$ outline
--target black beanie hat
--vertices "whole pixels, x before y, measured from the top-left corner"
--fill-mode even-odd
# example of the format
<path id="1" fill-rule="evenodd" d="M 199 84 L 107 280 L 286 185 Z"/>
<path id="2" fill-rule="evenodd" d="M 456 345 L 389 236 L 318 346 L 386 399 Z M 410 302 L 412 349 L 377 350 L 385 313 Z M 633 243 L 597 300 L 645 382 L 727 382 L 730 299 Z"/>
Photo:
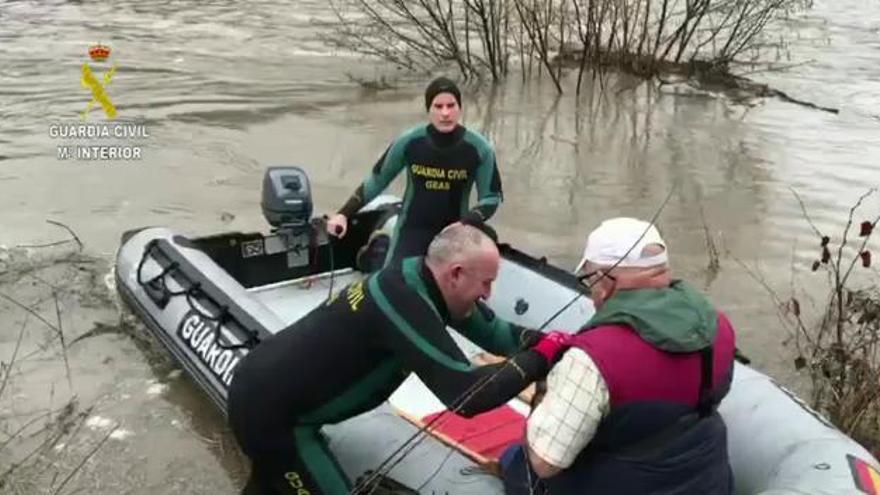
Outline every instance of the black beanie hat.
<path id="1" fill-rule="evenodd" d="M 439 93 L 449 93 L 454 96 L 459 106 L 461 106 L 461 94 L 459 89 L 455 82 L 448 78 L 444 77 L 438 77 L 432 81 L 427 87 L 425 91 L 425 103 L 426 111 L 430 109 L 433 100 Z"/>

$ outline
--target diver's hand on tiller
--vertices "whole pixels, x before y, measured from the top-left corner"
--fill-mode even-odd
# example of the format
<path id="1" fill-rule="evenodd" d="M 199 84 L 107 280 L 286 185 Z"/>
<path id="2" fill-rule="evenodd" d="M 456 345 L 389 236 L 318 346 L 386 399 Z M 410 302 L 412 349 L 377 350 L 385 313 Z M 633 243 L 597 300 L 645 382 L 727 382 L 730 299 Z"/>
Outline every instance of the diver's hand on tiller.
<path id="1" fill-rule="evenodd" d="M 327 233 L 336 237 L 341 238 L 346 234 L 347 228 L 347 216 L 340 214 L 334 214 L 327 222 Z"/>

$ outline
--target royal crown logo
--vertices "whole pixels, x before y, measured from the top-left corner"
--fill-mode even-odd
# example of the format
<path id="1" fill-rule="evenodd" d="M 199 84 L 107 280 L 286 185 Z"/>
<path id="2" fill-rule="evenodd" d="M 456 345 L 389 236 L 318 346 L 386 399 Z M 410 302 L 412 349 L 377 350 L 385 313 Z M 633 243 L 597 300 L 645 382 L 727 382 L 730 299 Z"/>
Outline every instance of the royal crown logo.
<path id="1" fill-rule="evenodd" d="M 111 50 L 109 46 L 103 45 L 99 43 L 88 48 L 88 53 L 92 60 L 97 61 L 104 61 L 109 57 Z"/>
<path id="2" fill-rule="evenodd" d="M 116 109 L 107 92 L 107 89 L 117 68 L 115 62 L 107 72 L 103 74 L 103 81 L 99 80 L 88 63 L 83 63 L 81 83 L 83 87 L 90 90 L 92 97 L 85 111 L 81 115 L 84 120 L 88 114 L 96 103 L 100 105 L 108 119 L 113 119 L 116 115 Z M 90 58 L 94 61 L 101 62 L 105 60 L 109 57 L 111 51 L 109 46 L 99 43 L 89 47 L 88 51 Z"/>

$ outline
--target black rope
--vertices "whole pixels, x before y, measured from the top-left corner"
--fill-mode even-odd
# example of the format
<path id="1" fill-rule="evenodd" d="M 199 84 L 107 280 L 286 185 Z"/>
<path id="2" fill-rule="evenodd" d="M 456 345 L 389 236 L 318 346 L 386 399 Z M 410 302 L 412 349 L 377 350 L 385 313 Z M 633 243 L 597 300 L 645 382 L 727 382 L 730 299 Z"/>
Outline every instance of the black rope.
<path id="1" fill-rule="evenodd" d="M 334 254 L 333 241 L 328 237 L 328 243 L 327 243 L 329 255 L 330 267 L 330 281 L 327 298 L 326 300 L 329 301 L 332 297 L 333 293 L 333 289 L 335 277 L 335 265 Z"/>
<path id="2" fill-rule="evenodd" d="M 146 260 L 148 256 L 157 243 L 157 240 L 150 240 L 144 248 L 144 252 L 136 270 L 136 279 L 139 285 L 143 285 L 144 283 L 142 280 L 142 270 Z"/>
<path id="3" fill-rule="evenodd" d="M 327 241 L 327 247 L 329 258 L 330 283 L 327 297 L 325 301 L 329 301 L 332 297 L 335 278 L 335 267 L 334 240 L 327 230 L 328 215 L 323 215 L 317 224 L 311 224 L 316 233 L 314 237 L 318 238 L 317 232 L 323 231 Z M 338 227 L 334 232 L 339 235 L 342 227 Z M 317 247 L 315 259 L 317 259 Z"/>
<path id="4" fill-rule="evenodd" d="M 162 270 L 160 274 L 145 282 L 142 279 L 142 270 L 147 258 L 158 244 L 158 241 L 154 239 L 145 246 L 143 255 L 138 265 L 136 273 L 136 278 L 139 285 L 152 284 L 158 279 L 163 277 L 172 270 L 177 269 L 177 263 L 173 262 Z"/>

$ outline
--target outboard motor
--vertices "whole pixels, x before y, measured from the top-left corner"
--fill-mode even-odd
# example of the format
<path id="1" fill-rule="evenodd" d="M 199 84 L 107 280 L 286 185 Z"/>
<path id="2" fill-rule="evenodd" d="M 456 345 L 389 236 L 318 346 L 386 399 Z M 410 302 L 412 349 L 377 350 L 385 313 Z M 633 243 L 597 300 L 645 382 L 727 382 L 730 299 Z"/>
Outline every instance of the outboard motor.
<path id="1" fill-rule="evenodd" d="M 312 213 L 312 202 L 310 185 L 307 175 L 300 167 L 292 166 L 275 166 L 267 169 L 264 175 L 261 205 L 264 217 L 270 225 L 277 228 L 292 227 L 307 227 Z"/>
<path id="2" fill-rule="evenodd" d="M 307 175 L 299 166 L 274 166 L 267 169 L 264 175 L 261 206 L 264 218 L 273 228 L 274 235 L 265 239 L 265 254 L 274 254 L 287 251 L 287 263 L 289 267 L 304 266 L 309 263 L 309 247 L 311 242 L 312 226 L 310 222 L 313 206 L 309 181 Z"/>

